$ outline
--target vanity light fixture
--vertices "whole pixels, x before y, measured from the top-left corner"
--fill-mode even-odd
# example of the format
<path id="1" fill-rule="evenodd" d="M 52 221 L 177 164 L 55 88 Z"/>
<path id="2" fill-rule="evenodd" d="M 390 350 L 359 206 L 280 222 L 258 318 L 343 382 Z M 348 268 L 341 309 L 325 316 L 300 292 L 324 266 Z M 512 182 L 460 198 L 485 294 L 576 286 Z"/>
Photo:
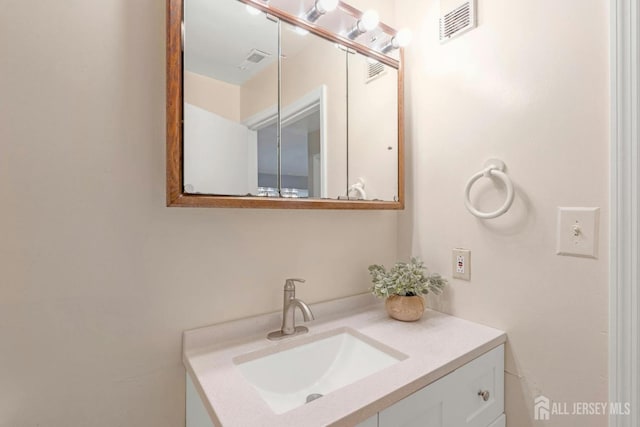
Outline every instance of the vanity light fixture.
<path id="1" fill-rule="evenodd" d="M 340 0 L 315 0 L 314 6 L 306 13 L 306 18 L 309 22 L 313 23 L 319 19 L 323 15 L 336 9 Z"/>
<path id="2" fill-rule="evenodd" d="M 347 37 L 352 40 L 365 33 L 372 30 L 378 26 L 379 22 L 379 17 L 378 13 L 374 10 L 369 10 L 364 12 L 361 18 L 357 21 L 355 26 L 348 32 Z"/>
<path id="3" fill-rule="evenodd" d="M 408 46 L 410 44 L 412 37 L 412 32 L 408 29 L 401 29 L 396 35 L 392 37 L 391 41 L 386 45 L 382 47 L 381 51 L 385 54 L 394 49 L 398 49 L 399 48 Z"/>

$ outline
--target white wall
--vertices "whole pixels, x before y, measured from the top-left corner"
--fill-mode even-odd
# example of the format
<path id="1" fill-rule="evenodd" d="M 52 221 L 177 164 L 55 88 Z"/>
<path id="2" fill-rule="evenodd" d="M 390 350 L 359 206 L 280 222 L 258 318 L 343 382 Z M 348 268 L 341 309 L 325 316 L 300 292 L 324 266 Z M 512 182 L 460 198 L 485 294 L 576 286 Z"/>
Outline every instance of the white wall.
<path id="1" fill-rule="evenodd" d="M 180 359 L 182 330 L 280 309 L 285 277 L 306 277 L 307 283 L 299 289 L 299 296 L 310 303 L 363 292 L 370 286 L 366 267 L 373 262 L 391 264 L 396 258 L 397 220 L 394 212 L 283 211 L 165 208 L 165 4 L 157 1 L 58 2 L 23 0 L 7 3 L 0 15 L 0 55 L 2 59 L 0 86 L 0 272 L 0 427 L 136 426 L 175 427 L 184 424 L 184 372 Z"/>
<path id="2" fill-rule="evenodd" d="M 526 2 L 506 0 L 478 0 L 479 28 L 441 46 L 438 41 L 438 1 L 397 0 L 398 25 L 412 27 L 415 40 L 407 51 L 408 177 L 409 207 L 401 216 L 400 255 L 419 254 L 432 269 L 451 276 L 451 248 L 460 247 L 472 249 L 471 282 L 453 281 L 449 291 L 433 305 L 453 314 L 506 330 L 509 336 L 506 365 L 506 405 L 508 425 L 515 427 L 533 427 L 533 398 L 541 394 L 559 402 L 607 401 L 607 365 L 608 117 L 608 2 L 575 0 Z M 471 216 L 462 205 L 465 181 L 492 156 L 503 158 L 518 192 L 511 211 L 499 219 L 483 221 Z M 599 260 L 555 256 L 556 210 L 558 206 L 594 206 L 601 207 Z M 503 195 L 485 179 L 477 187 L 480 207 L 487 209 L 498 206 Z M 547 425 L 595 427 L 607 425 L 603 417 L 555 417 Z"/>
<path id="3" fill-rule="evenodd" d="M 257 136 L 255 131 L 251 131 L 245 126 L 198 107 L 185 102 L 184 107 L 184 184 L 192 188 L 189 192 L 208 194 L 238 195 L 257 194 Z"/>

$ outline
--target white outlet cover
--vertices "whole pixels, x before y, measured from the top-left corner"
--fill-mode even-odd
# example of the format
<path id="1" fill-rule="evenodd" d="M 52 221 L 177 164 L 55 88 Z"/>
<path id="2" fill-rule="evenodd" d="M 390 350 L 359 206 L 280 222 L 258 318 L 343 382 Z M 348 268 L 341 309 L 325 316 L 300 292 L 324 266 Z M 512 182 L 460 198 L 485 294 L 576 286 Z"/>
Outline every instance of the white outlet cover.
<path id="1" fill-rule="evenodd" d="M 599 208 L 573 207 L 558 207 L 557 235 L 557 249 L 556 253 L 560 255 L 597 258 L 597 251 L 599 236 Z"/>
<path id="2" fill-rule="evenodd" d="M 452 274 L 453 278 L 470 281 L 470 250 L 466 249 L 456 248 L 452 252 Z"/>

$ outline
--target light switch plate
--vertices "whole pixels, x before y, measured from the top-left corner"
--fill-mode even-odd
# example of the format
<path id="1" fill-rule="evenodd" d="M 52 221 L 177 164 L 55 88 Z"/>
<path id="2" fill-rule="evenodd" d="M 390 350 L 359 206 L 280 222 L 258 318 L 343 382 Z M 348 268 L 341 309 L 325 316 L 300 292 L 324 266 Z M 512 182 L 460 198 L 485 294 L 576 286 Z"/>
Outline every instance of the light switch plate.
<path id="1" fill-rule="evenodd" d="M 597 258 L 597 251 L 599 235 L 599 208 L 573 207 L 558 207 L 557 236 L 557 254 L 562 255 L 584 257 Z"/>
<path id="2" fill-rule="evenodd" d="M 453 278 L 455 278 L 470 281 L 470 250 L 457 248 L 453 250 L 452 255 L 452 274 Z"/>

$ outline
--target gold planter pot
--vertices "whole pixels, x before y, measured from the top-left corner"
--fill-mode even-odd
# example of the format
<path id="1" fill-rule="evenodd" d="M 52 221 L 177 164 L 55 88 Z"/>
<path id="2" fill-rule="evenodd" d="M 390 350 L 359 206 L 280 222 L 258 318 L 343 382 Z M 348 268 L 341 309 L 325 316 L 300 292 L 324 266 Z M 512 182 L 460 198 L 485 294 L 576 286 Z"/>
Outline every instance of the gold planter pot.
<path id="1" fill-rule="evenodd" d="M 390 317 L 402 321 L 410 322 L 419 320 L 422 316 L 425 308 L 424 304 L 424 300 L 422 296 L 406 296 L 392 295 L 387 298 L 385 302 L 385 307 Z"/>

